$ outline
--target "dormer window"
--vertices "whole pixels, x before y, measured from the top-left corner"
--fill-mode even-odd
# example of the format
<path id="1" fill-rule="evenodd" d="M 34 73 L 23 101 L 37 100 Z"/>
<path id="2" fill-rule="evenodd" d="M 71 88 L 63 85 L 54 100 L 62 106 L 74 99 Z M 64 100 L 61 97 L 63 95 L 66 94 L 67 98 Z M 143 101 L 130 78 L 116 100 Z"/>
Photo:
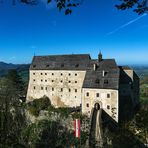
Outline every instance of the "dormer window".
<path id="1" fill-rule="evenodd" d="M 96 78 L 95 83 L 99 84 L 101 82 L 99 81 L 101 80 L 97 79 Z"/>
<path id="2" fill-rule="evenodd" d="M 61 64 L 61 67 L 64 67 L 64 64 Z"/>
<path id="3" fill-rule="evenodd" d="M 79 67 L 79 64 L 76 64 L 75 66 L 76 68 Z"/>
<path id="4" fill-rule="evenodd" d="M 37 65 L 33 65 L 33 68 L 37 67 L 35 66 Z"/>
<path id="5" fill-rule="evenodd" d="M 107 75 L 108 72 L 103 70 L 102 75 L 103 77 Z"/>
<path id="6" fill-rule="evenodd" d="M 104 80 L 104 84 L 108 84 L 108 80 Z"/>
<path id="7" fill-rule="evenodd" d="M 47 64 L 46 67 L 49 67 L 49 64 Z"/>

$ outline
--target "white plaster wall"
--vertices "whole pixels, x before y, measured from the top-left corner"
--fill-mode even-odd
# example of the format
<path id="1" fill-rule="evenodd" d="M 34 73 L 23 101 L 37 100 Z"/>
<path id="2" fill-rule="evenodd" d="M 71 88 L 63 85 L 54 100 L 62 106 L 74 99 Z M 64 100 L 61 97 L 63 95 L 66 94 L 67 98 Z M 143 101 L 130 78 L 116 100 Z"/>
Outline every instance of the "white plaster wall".
<path id="1" fill-rule="evenodd" d="M 78 71 L 60 70 L 30 70 L 30 77 L 27 95 L 27 101 L 40 98 L 44 96 L 45 95 L 49 97 L 53 105 L 58 107 L 67 106 L 73 107 L 78 106 L 80 106 L 81 102 L 81 99 L 82 87 L 86 71 Z M 61 92 L 61 87 L 64 90 L 62 91 Z M 41 90 L 41 87 L 43 87 L 43 90 Z M 52 88 L 54 88 L 54 91 L 52 91 Z M 69 93 L 69 89 L 71 90 Z M 74 91 L 77 90 L 77 92 Z M 35 90 L 34 88 L 35 86 Z"/>
<path id="2" fill-rule="evenodd" d="M 99 103 L 100 104 L 102 109 L 117 122 L 118 122 L 118 114 L 119 108 L 118 110 L 119 106 L 118 105 L 119 103 L 118 90 L 106 89 L 95 89 L 83 88 L 82 93 L 82 113 L 87 114 L 90 116 L 92 108 L 94 108 L 95 103 Z M 110 98 L 107 98 L 107 94 L 110 94 Z M 110 107 L 110 109 L 107 109 L 107 105 L 111 106 Z M 96 97 L 96 94 L 99 93 L 99 97 Z M 86 95 L 88 91 L 89 95 L 89 96 Z M 89 107 L 87 107 L 87 104 L 89 104 Z"/>

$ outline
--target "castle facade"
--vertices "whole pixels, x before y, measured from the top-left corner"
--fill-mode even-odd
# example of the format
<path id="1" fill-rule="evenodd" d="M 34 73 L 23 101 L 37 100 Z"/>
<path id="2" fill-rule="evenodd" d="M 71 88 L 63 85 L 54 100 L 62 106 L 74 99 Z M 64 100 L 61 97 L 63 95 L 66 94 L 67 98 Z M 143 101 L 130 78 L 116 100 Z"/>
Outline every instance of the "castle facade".
<path id="1" fill-rule="evenodd" d="M 47 96 L 55 107 L 77 107 L 81 106 L 82 110 L 82 113 L 87 114 L 89 117 L 91 114 L 92 108 L 94 108 L 97 103 L 98 107 L 103 109 L 111 118 L 117 122 L 119 121 L 119 112 L 124 112 L 124 105 L 126 105 L 125 100 L 131 101 L 133 107 L 138 104 L 139 92 L 139 79 L 135 72 L 129 67 L 117 66 L 117 65 L 114 59 L 103 59 L 101 52 L 98 56 L 98 59 L 91 59 L 90 54 L 82 54 L 60 55 L 38 56 L 34 56 L 32 63 L 30 67 L 30 76 L 28 89 L 27 96 L 27 101 L 29 101 L 43 97 L 43 96 Z"/>

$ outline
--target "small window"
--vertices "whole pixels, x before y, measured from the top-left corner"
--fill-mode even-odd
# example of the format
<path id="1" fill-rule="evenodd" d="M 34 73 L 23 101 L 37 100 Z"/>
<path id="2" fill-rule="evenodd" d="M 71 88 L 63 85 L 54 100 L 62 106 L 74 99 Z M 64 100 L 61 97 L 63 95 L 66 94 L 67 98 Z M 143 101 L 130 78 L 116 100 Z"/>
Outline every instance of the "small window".
<path id="1" fill-rule="evenodd" d="M 35 73 L 32 74 L 35 75 Z"/>
<path id="2" fill-rule="evenodd" d="M 61 67 L 64 67 L 64 64 L 61 64 Z"/>
<path id="3" fill-rule="evenodd" d="M 46 67 L 49 67 L 49 64 L 47 64 Z"/>
<path id="4" fill-rule="evenodd" d="M 86 94 L 87 98 L 89 96 L 89 92 L 87 92 Z"/>
<path id="5" fill-rule="evenodd" d="M 54 73 L 51 74 L 54 75 Z"/>
<path id="6" fill-rule="evenodd" d="M 61 72 L 61 77 L 63 75 Z"/>
<path id="7" fill-rule="evenodd" d="M 61 84 L 63 82 L 61 79 Z"/>
<path id="8" fill-rule="evenodd" d="M 61 88 L 61 92 L 63 92 L 63 88 Z"/>
<path id="9" fill-rule="evenodd" d="M 69 89 L 69 92 L 71 92 L 71 89 Z"/>
<path id="10" fill-rule="evenodd" d="M 43 87 L 41 87 L 41 90 L 43 90 Z"/>
<path id="11" fill-rule="evenodd" d="M 99 97 L 99 93 L 96 93 L 96 97 Z"/>
<path id="12" fill-rule="evenodd" d="M 33 68 L 37 67 L 35 66 L 37 65 L 33 65 Z"/>
<path id="13" fill-rule="evenodd" d="M 34 87 L 34 91 L 36 89 L 35 85 Z"/>
<path id="14" fill-rule="evenodd" d="M 76 68 L 79 67 L 79 64 L 76 64 L 75 66 Z"/>
<path id="15" fill-rule="evenodd" d="M 104 73 L 104 76 L 106 76 L 108 72 L 106 70 Z"/>
<path id="16" fill-rule="evenodd" d="M 44 88 L 47 90 L 47 87 Z"/>
<path id="17" fill-rule="evenodd" d="M 40 74 L 43 75 L 43 73 Z"/>
<path id="18" fill-rule="evenodd" d="M 68 82 L 71 83 L 71 81 Z"/>
<path id="19" fill-rule="evenodd" d="M 107 98 L 110 98 L 110 94 L 107 94 Z"/>
<path id="20" fill-rule="evenodd" d="M 99 84 L 101 82 L 99 81 L 101 80 L 97 79 L 96 78 L 95 83 Z"/>
<path id="21" fill-rule="evenodd" d="M 108 72 L 103 70 L 103 75 L 102 73 L 103 77 L 107 75 Z"/>
<path id="22" fill-rule="evenodd" d="M 75 92 L 77 92 L 77 89 L 75 89 Z"/>
<path id="23" fill-rule="evenodd" d="M 86 107 L 89 107 L 89 103 L 88 104 L 87 102 Z"/>
<path id="24" fill-rule="evenodd" d="M 35 79 L 32 80 L 35 82 Z"/>
<path id="25" fill-rule="evenodd" d="M 47 75 L 47 73 L 44 74 Z"/>
<path id="26" fill-rule="evenodd" d="M 54 88 L 52 88 L 52 91 L 54 91 Z"/>
<path id="27" fill-rule="evenodd" d="M 43 81 L 41 78 L 41 83 Z"/>
<path id="28" fill-rule="evenodd" d="M 77 76 L 77 73 L 75 73 L 75 76 Z"/>
<path id="29" fill-rule="evenodd" d="M 104 84 L 108 84 L 108 80 L 104 80 Z"/>
<path id="30" fill-rule="evenodd" d="M 71 76 L 71 73 L 69 73 L 69 76 Z"/>
<path id="31" fill-rule="evenodd" d="M 107 109 L 109 110 L 110 109 L 110 105 L 107 105 Z"/>
<path id="32" fill-rule="evenodd" d="M 75 98 L 77 98 L 76 95 Z"/>
<path id="33" fill-rule="evenodd" d="M 51 81 L 54 82 L 54 80 Z"/>
<path id="34" fill-rule="evenodd" d="M 47 82 L 47 80 L 44 81 Z"/>
<path id="35" fill-rule="evenodd" d="M 74 82 L 77 83 L 77 81 Z"/>
<path id="36" fill-rule="evenodd" d="M 80 107 L 82 107 L 82 104 L 80 104 Z"/>

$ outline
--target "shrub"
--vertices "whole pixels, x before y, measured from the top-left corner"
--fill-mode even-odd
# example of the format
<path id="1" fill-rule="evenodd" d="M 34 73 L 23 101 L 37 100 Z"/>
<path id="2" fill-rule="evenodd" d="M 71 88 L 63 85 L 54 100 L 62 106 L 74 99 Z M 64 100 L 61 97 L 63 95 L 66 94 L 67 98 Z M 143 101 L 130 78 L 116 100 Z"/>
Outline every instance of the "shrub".
<path id="1" fill-rule="evenodd" d="M 31 102 L 28 103 L 28 109 L 31 114 L 35 116 L 38 116 L 41 110 L 47 110 L 50 105 L 51 107 L 51 103 L 48 97 L 45 96 L 39 99 L 36 99 Z"/>

